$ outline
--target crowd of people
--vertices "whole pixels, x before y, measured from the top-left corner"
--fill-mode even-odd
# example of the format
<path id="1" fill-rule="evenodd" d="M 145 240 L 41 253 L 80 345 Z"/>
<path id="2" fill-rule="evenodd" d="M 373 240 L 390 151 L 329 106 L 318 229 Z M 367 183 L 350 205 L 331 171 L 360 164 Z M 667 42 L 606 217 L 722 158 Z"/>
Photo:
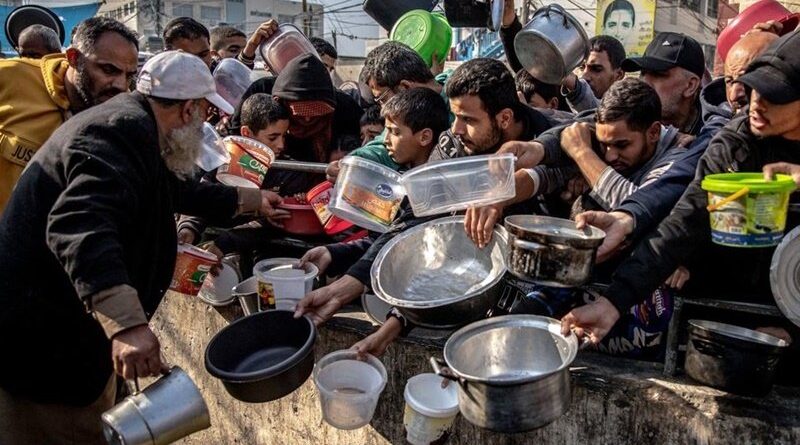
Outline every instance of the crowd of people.
<path id="1" fill-rule="evenodd" d="M 497 153 L 516 155 L 515 196 L 505 202 L 464 211 L 464 229 L 479 248 L 485 246 L 505 215 L 537 214 L 574 219 L 579 227 L 590 224 L 606 231 L 593 279 L 602 290 L 558 289 L 507 279 L 515 297 L 502 310 L 512 313 L 533 313 L 561 319 L 564 332 L 588 337 L 603 353 L 654 360 L 662 357 L 676 291 L 773 304 L 769 286 L 770 249 L 734 249 L 711 243 L 707 196 L 699 182 L 708 174 L 722 172 L 763 172 L 766 177 L 789 173 L 800 186 L 800 35 L 795 31 L 778 38 L 779 23 L 762 24 L 739 40 L 724 61 L 724 77 L 709 81 L 702 47 L 691 37 L 675 32 L 658 33 L 641 57 L 627 57 L 622 43 L 605 34 L 590 39 L 588 58 L 559 85 L 545 84 L 523 69 L 514 52 L 513 39 L 522 27 L 512 8 L 506 8 L 500 33 L 508 61 L 478 58 L 441 72 L 406 45 L 389 40 L 368 52 L 358 82 L 342 82 L 336 72 L 337 50 L 327 41 L 312 38 L 317 53 L 295 57 L 280 73 L 254 80 L 236 105 L 218 95 L 212 72 L 223 59 L 234 59 L 253 70 L 258 47 L 279 29 L 275 20 L 264 23 L 250 36 L 228 25 L 209 29 L 190 17 L 175 18 L 163 28 L 165 50 L 138 67 L 138 35 L 112 18 L 95 17 L 78 24 L 64 53 L 53 30 L 36 24 L 19 34 L 18 57 L 0 61 L 0 304 L 0 345 L 12 360 L 0 370 L 0 443 L 104 443 L 99 418 L 120 395 L 116 379 L 158 375 L 164 368 L 158 338 L 147 326 L 172 280 L 177 243 L 200 244 L 217 255 L 281 256 L 268 241 L 284 236 L 283 223 L 291 214 L 278 206 L 288 197 L 300 197 L 322 181 L 336 182 L 341 158 L 360 157 L 400 172 L 434 161 Z M 314 238 L 300 261 L 313 263 L 328 281 L 302 298 L 294 313 L 322 324 L 370 288 L 370 269 L 381 248 L 398 233 L 437 217 L 416 217 L 406 199 L 385 234 L 351 230 L 335 237 Z M 260 189 L 225 186 L 196 166 L 206 121 L 222 134 L 251 138 L 270 147 L 277 159 L 327 163 L 326 175 L 269 168 Z M 376 332 L 354 345 L 359 352 L 381 355 L 392 341 L 414 326 L 394 309 Z M 753 320 L 753 327 L 790 341 L 800 334 L 791 324 Z M 797 214 L 790 213 L 787 229 L 798 224 Z"/>

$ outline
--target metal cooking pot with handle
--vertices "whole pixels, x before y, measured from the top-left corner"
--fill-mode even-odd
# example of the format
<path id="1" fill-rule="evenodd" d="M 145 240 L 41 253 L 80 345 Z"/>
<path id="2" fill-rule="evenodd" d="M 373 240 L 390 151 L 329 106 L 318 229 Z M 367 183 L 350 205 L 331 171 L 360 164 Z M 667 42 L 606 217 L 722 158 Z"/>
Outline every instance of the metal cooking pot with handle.
<path id="1" fill-rule="evenodd" d="M 548 286 L 559 287 L 575 287 L 586 283 L 591 275 L 598 248 L 602 243 L 606 235 L 602 230 L 589 226 L 581 230 L 577 229 L 573 221 L 557 218 L 527 215 L 506 216 L 505 225 L 509 237 L 507 266 L 510 272 L 521 279 Z"/>
<path id="2" fill-rule="evenodd" d="M 447 341 L 444 348 L 444 362 L 431 357 L 432 367 L 438 375 L 458 382 L 458 395 L 460 412 L 468 421 L 477 426 L 504 433 L 523 432 L 544 426 L 561 416 L 569 407 L 571 395 L 569 367 L 582 346 L 575 335 L 562 336 L 560 322 L 547 317 L 532 315 L 507 315 L 475 322 L 455 332 Z"/>
<path id="3" fill-rule="evenodd" d="M 566 75 L 581 64 L 589 54 L 589 40 L 582 24 L 558 4 L 550 4 L 536 11 L 533 17 L 517 35 L 514 41 L 514 47 L 520 62 L 527 71 L 537 79 L 545 83 L 556 85 L 560 84 Z"/>

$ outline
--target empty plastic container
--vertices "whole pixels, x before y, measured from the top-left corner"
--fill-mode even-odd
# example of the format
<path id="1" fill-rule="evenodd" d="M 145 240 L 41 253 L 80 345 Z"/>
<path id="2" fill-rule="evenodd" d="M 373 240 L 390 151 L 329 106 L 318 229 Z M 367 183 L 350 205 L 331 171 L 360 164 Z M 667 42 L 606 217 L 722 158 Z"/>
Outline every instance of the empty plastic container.
<path id="1" fill-rule="evenodd" d="M 234 136 L 228 136 L 221 141 L 230 157 L 230 161 L 219 167 L 216 176 L 218 181 L 226 185 L 251 188 L 260 188 L 268 169 L 275 159 L 275 155 L 270 148 L 256 140 L 244 137 Z"/>
<path id="2" fill-rule="evenodd" d="M 196 162 L 196 165 L 206 172 L 211 171 L 221 166 L 230 162 L 230 156 L 223 146 L 221 138 L 215 129 L 209 122 L 203 123 L 203 137 L 201 150 Z"/>
<path id="3" fill-rule="evenodd" d="M 314 280 L 318 274 L 318 269 L 314 264 L 306 263 L 303 268 L 298 268 L 300 260 L 291 258 L 271 258 L 256 263 L 253 272 L 258 281 L 258 293 L 261 304 L 261 309 L 274 308 L 281 310 L 294 310 L 297 303 L 313 288 Z"/>
<path id="4" fill-rule="evenodd" d="M 461 210 L 471 207 L 488 205 L 512 198 L 515 194 L 514 171 L 515 158 L 511 153 L 501 155 L 492 155 L 474 156 L 456 159 L 430 162 L 406 172 L 400 179 L 400 183 L 404 188 L 415 216 L 427 216 Z"/>
<path id="5" fill-rule="evenodd" d="M 233 108 L 237 107 L 250 83 L 251 70 L 246 66 L 237 60 L 232 58 L 224 58 L 216 67 L 213 73 L 217 91 Z"/>
<path id="6" fill-rule="evenodd" d="M 452 29 L 444 16 L 440 14 L 418 9 L 407 12 L 394 24 L 390 34 L 390 39 L 401 42 L 407 45 L 420 55 L 429 67 L 432 66 L 432 57 L 435 53 L 438 62 L 440 63 L 446 60 L 452 41 Z"/>
<path id="7" fill-rule="evenodd" d="M 400 175 L 395 171 L 377 163 L 353 156 L 347 156 L 340 163 L 341 167 L 328 208 L 333 214 L 358 226 L 370 230 L 383 233 L 387 231 L 399 208 L 405 192 L 400 184 Z"/>
<path id="8" fill-rule="evenodd" d="M 385 387 L 387 380 L 387 375 L 384 365 L 376 358 L 368 353 L 366 361 L 358 361 L 356 351 L 346 350 L 340 350 L 326 355 L 316 363 L 313 374 L 314 381 L 319 393 L 323 419 L 331 425 L 339 429 L 348 430 L 356 429 L 367 425 L 371 420 L 381 393 Z"/>
<path id="9" fill-rule="evenodd" d="M 277 76 L 287 64 L 297 57 L 307 54 L 313 54 L 319 58 L 319 56 L 314 47 L 305 35 L 295 26 L 291 24 L 281 24 L 277 32 L 259 46 L 259 52 L 270 70 Z"/>

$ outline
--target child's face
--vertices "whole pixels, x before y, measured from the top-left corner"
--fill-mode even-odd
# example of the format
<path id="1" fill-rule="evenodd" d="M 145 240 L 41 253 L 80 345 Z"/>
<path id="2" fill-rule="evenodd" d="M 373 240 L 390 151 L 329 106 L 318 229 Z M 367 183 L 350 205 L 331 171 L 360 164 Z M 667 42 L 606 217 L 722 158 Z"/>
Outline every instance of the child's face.
<path id="1" fill-rule="evenodd" d="M 264 129 L 252 135 L 251 137 L 268 146 L 274 153 L 277 158 L 285 149 L 285 136 L 289 126 L 289 120 L 279 120 L 270 124 Z"/>
<path id="2" fill-rule="evenodd" d="M 381 124 L 368 124 L 360 127 L 361 145 L 365 145 L 383 132 L 384 128 Z"/>
<path id="3" fill-rule="evenodd" d="M 387 132 L 384 143 L 390 156 L 400 165 L 411 165 L 412 167 L 423 164 L 427 159 L 430 151 L 430 143 L 423 133 L 430 130 L 421 130 L 417 133 L 413 133 L 410 127 L 387 116 L 385 119 Z"/>

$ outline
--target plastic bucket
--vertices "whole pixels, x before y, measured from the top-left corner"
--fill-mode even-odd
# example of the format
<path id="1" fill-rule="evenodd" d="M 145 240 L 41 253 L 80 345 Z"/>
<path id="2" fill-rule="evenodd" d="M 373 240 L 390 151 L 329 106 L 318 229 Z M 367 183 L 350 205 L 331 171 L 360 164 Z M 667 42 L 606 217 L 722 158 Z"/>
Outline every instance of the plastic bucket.
<path id="1" fill-rule="evenodd" d="M 800 14 L 794 14 L 779 2 L 774 0 L 761 0 L 752 4 L 736 16 L 720 33 L 717 42 L 717 52 L 720 56 L 721 60 L 725 60 L 730 49 L 740 38 L 756 24 L 773 20 L 780 21 L 783 25 L 782 34 L 785 34 L 795 29 L 800 21 Z"/>
<path id="2" fill-rule="evenodd" d="M 788 208 L 789 194 L 797 188 L 792 178 L 786 175 L 777 175 L 774 181 L 765 181 L 761 173 L 723 173 L 709 175 L 704 178 L 701 184 L 702 189 L 708 192 L 708 199 L 712 240 L 715 244 L 737 247 L 763 247 L 777 245 L 783 236 Z"/>
<path id="3" fill-rule="evenodd" d="M 202 287 L 208 273 L 213 265 L 218 262 L 217 257 L 211 253 L 189 244 L 182 244 L 177 246 L 177 253 L 173 278 L 170 286 L 170 290 L 189 295 L 196 296 Z"/>
<path id="4" fill-rule="evenodd" d="M 446 58 L 452 42 L 452 29 L 444 16 L 419 9 L 406 12 L 394 25 L 390 34 L 390 39 L 407 45 L 419 54 L 429 67 L 432 65 L 432 57 L 435 53 L 438 62 L 443 62 Z"/>
<path id="5" fill-rule="evenodd" d="M 254 267 L 253 275 L 257 276 L 259 301 L 261 306 L 261 310 L 271 309 L 294 310 L 296 305 L 313 287 L 314 280 L 318 274 L 318 270 L 316 266 L 310 263 L 306 264 L 303 269 L 298 269 L 299 260 L 291 258 L 273 258 L 258 262 Z"/>
<path id="6" fill-rule="evenodd" d="M 230 136 L 221 140 L 230 157 L 230 162 L 219 167 L 216 176 L 217 180 L 225 185 L 252 188 L 260 188 L 268 169 L 271 165 L 275 158 L 274 152 L 265 145 L 255 140 L 243 137 Z"/>
<path id="7" fill-rule="evenodd" d="M 299 235 L 319 235 L 324 233 L 324 229 L 317 216 L 311 204 L 298 202 L 294 197 L 284 198 L 282 203 L 277 208 L 287 210 L 291 213 L 291 217 L 282 221 L 284 230 L 289 233 Z"/>
<path id="8" fill-rule="evenodd" d="M 326 181 L 311 189 L 306 195 L 306 199 L 313 209 L 323 227 L 326 234 L 331 235 L 339 233 L 352 227 L 353 224 L 334 215 L 329 211 L 328 206 L 333 190 L 333 183 Z"/>
<path id="9" fill-rule="evenodd" d="M 442 378 L 432 373 L 418 374 L 407 381 L 404 392 L 405 405 L 404 416 L 404 425 L 407 433 L 406 440 L 413 445 L 426 445 L 432 443 L 443 443 L 449 435 L 453 423 L 459 412 L 457 387 L 447 380 L 448 385 L 442 389 Z"/>
<path id="10" fill-rule="evenodd" d="M 319 392 L 323 419 L 332 426 L 345 430 L 357 429 L 366 425 L 371 421 L 379 398 L 387 382 L 387 375 L 384 365 L 374 356 L 367 354 L 367 359 L 359 362 L 356 351 L 346 350 L 331 353 L 325 356 L 317 362 L 313 374 L 315 383 Z"/>

